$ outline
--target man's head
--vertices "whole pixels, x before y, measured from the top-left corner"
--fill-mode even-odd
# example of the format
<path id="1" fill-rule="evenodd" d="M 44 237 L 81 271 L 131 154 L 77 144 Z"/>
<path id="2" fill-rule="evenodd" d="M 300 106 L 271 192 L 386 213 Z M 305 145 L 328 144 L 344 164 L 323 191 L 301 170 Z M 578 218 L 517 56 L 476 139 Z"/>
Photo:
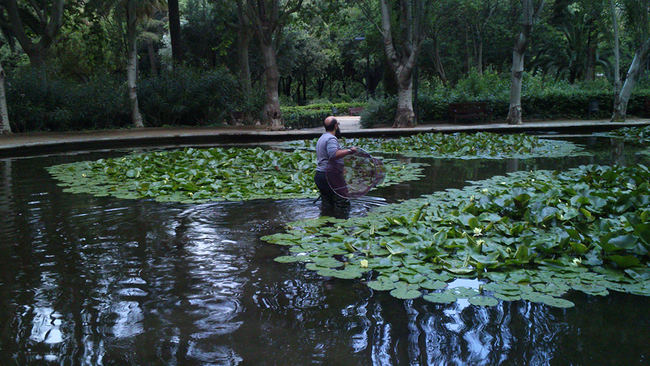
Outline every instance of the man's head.
<path id="1" fill-rule="evenodd" d="M 334 131 L 337 126 L 338 123 L 335 117 L 333 116 L 330 116 L 326 117 L 323 123 L 325 130 L 329 132 Z"/>
<path id="2" fill-rule="evenodd" d="M 326 131 L 334 134 L 337 138 L 341 136 L 341 134 L 338 122 L 334 116 L 329 116 L 324 120 L 323 124 Z"/>

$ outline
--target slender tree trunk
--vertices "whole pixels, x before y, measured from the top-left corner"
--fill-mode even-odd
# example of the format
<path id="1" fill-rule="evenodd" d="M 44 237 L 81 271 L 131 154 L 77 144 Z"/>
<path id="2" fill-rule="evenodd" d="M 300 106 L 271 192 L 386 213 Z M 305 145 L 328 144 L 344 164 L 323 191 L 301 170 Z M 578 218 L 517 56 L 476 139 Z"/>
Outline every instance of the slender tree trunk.
<path id="1" fill-rule="evenodd" d="M 434 41 L 435 46 L 434 49 L 435 50 L 434 59 L 435 68 L 444 86 L 445 85 L 446 85 L 448 80 L 447 79 L 443 64 L 442 63 L 439 48 L 439 43 L 437 37 Z"/>
<path id="2" fill-rule="evenodd" d="M 507 118 L 508 124 L 522 124 L 522 119 L 521 95 L 522 85 L 522 78 L 524 70 L 524 54 L 527 43 L 527 36 L 524 30 L 520 34 L 513 50 L 510 99 L 509 112 Z"/>
<path id="3" fill-rule="evenodd" d="M 479 74 L 483 74 L 483 40 L 481 39 L 479 39 L 478 44 L 478 49 L 477 66 Z"/>
<path id="4" fill-rule="evenodd" d="M 252 86 L 250 69 L 249 56 L 250 35 L 250 31 L 243 31 L 239 30 L 238 33 L 237 47 L 238 51 L 239 71 L 240 82 L 242 86 L 242 90 L 246 98 L 250 97 L 252 93 Z"/>
<path id="5" fill-rule="evenodd" d="M 610 8 L 612 15 L 613 26 L 614 34 L 614 54 L 615 58 L 614 79 L 614 106 L 613 110 L 616 111 L 616 106 L 620 104 L 621 77 L 620 76 L 620 55 L 619 34 L 619 30 L 615 4 L 615 0 L 610 0 Z"/>
<path id="6" fill-rule="evenodd" d="M 534 22 L 535 22 L 544 5 L 544 0 L 540 1 L 536 10 L 534 7 L 533 0 L 522 0 L 522 13 L 523 17 L 522 28 L 516 41 L 513 51 L 513 57 L 512 66 L 510 99 L 508 116 L 506 120 L 510 124 L 522 124 L 522 118 L 521 95 L 522 85 L 522 80 L 524 69 L 524 59 L 525 51 L 527 46 Z"/>
<path id="7" fill-rule="evenodd" d="M 151 75 L 158 75 L 158 71 L 156 58 L 156 54 L 153 42 L 152 40 L 148 39 L 147 42 L 148 56 L 149 58 Z"/>
<path id="8" fill-rule="evenodd" d="M 180 29 L 180 21 L 179 4 L 178 0 L 168 0 L 169 25 L 171 42 L 172 52 L 172 57 L 175 63 L 181 63 L 183 56 Z"/>
<path id="9" fill-rule="evenodd" d="M 265 70 L 264 72 L 265 82 L 265 105 L 263 108 L 263 118 L 265 123 L 272 129 L 282 129 L 283 127 L 282 116 L 279 103 L 278 87 L 279 75 L 275 51 L 273 48 L 272 43 L 269 38 L 268 43 L 260 39 L 260 43 Z"/>
<path id="10" fill-rule="evenodd" d="M 647 59 L 650 48 L 650 39 L 647 39 L 635 53 L 632 63 L 628 69 L 627 76 L 619 95 L 618 103 L 614 105 L 614 112 L 611 120 L 617 122 L 624 122 L 626 118 L 627 108 L 628 102 L 634 88 L 639 78 L 644 70 L 643 68 Z"/>
<path id="11" fill-rule="evenodd" d="M 137 89 L 137 55 L 136 32 L 136 26 L 137 22 L 136 13 L 136 0 L 128 0 L 127 7 L 127 39 L 128 43 L 127 76 L 127 84 L 131 109 L 132 121 L 137 129 L 144 127 L 138 104 Z"/>
<path id="12" fill-rule="evenodd" d="M 465 29 L 465 42 L 466 60 L 466 64 L 467 74 L 469 74 L 471 70 L 471 64 L 472 66 L 471 57 L 471 53 L 469 45 L 469 32 L 466 26 Z"/>
<path id="13" fill-rule="evenodd" d="M 11 134 L 12 132 L 10 124 L 6 100 L 5 83 L 5 72 L 0 63 L 0 134 Z"/>

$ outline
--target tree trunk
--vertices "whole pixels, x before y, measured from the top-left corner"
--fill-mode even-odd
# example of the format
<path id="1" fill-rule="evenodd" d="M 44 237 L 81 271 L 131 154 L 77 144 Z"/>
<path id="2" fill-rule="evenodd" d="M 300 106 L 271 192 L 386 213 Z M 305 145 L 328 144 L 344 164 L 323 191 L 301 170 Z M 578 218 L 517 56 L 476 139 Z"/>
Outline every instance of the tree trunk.
<path id="1" fill-rule="evenodd" d="M 396 128 L 401 127 L 410 127 L 414 126 L 415 118 L 413 103 L 413 76 L 411 71 L 409 69 L 408 73 L 403 73 L 409 75 L 398 76 L 398 100 L 396 116 L 392 127 Z"/>
<path id="2" fill-rule="evenodd" d="M 157 67 L 156 56 L 154 45 L 152 40 L 148 38 L 147 43 L 148 54 L 150 65 L 150 69 L 151 75 L 158 75 L 158 71 Z"/>
<path id="3" fill-rule="evenodd" d="M 626 118 L 627 107 L 632 91 L 643 71 L 650 47 L 650 40 L 648 38 L 636 52 L 631 65 L 628 70 L 627 76 L 619 95 L 618 103 L 614 105 L 614 112 L 611 121 L 616 122 L 624 122 Z"/>
<path id="4" fill-rule="evenodd" d="M 512 66 L 510 99 L 508 115 L 506 120 L 510 124 L 522 124 L 522 118 L 521 95 L 522 85 L 522 78 L 524 70 L 524 57 L 529 38 L 533 25 L 541 11 L 544 4 L 544 0 L 539 1 L 539 5 L 536 10 L 533 5 L 533 0 L 522 0 L 522 28 L 516 41 L 513 51 L 513 57 Z"/>
<path id="5" fill-rule="evenodd" d="M 282 129 L 283 127 L 282 116 L 279 103 L 278 87 L 279 75 L 275 52 L 272 45 L 272 43 L 269 38 L 268 43 L 260 39 L 261 52 L 262 51 L 265 70 L 264 72 L 265 82 L 265 105 L 263 109 L 263 121 L 272 129 Z"/>
<path id="6" fill-rule="evenodd" d="M 127 39 L 128 43 L 127 62 L 127 82 L 130 105 L 131 109 L 132 121 L 137 129 L 144 127 L 138 104 L 137 89 L 137 55 L 136 32 L 136 26 L 137 22 L 136 13 L 136 0 L 128 0 L 127 7 Z"/>
<path id="7" fill-rule="evenodd" d="M 169 25 L 171 42 L 172 52 L 172 57 L 175 63 L 182 63 L 182 47 L 180 29 L 180 23 L 179 4 L 178 0 L 168 0 Z"/>
<path id="8" fill-rule="evenodd" d="M 478 44 L 478 51 L 477 64 L 478 72 L 479 74 L 483 74 L 483 40 L 481 39 L 479 39 Z"/>
<path id="9" fill-rule="evenodd" d="M 438 38 L 434 39 L 434 48 L 435 52 L 434 57 L 434 63 L 436 71 L 441 80 L 444 86 L 445 85 L 446 85 L 448 80 L 447 79 L 443 64 L 442 63 L 439 48 L 439 43 Z"/>
<path id="10" fill-rule="evenodd" d="M 238 38 L 237 43 L 239 67 L 239 72 L 240 82 L 242 86 L 242 90 L 246 98 L 250 97 L 252 93 L 252 86 L 250 69 L 249 56 L 250 32 L 241 28 L 238 32 Z"/>
<path id="11" fill-rule="evenodd" d="M 616 106 L 620 104 L 621 77 L 620 76 L 620 56 L 619 33 L 618 20 L 616 15 L 615 0 L 610 0 L 610 8 L 612 15 L 613 26 L 614 36 L 614 54 L 615 58 L 614 81 L 614 106 L 613 110 L 616 111 Z"/>
<path id="12" fill-rule="evenodd" d="M 6 101 L 5 82 L 5 72 L 0 63 L 0 134 L 11 134 L 12 132 L 9 120 L 7 105 Z"/>
<path id="13" fill-rule="evenodd" d="M 413 4 L 408 1 L 401 2 L 403 27 L 407 27 L 407 31 L 408 37 L 402 41 L 402 53 L 398 54 L 395 48 L 391 31 L 390 10 L 387 0 L 381 0 L 382 24 L 382 33 L 385 51 L 387 58 L 389 64 L 397 83 L 398 89 L 398 104 L 393 127 L 412 127 L 415 123 L 415 114 L 413 106 L 413 71 L 415 67 L 420 45 L 421 30 L 419 27 L 419 21 L 413 22 L 412 16 L 413 12 L 412 6 Z"/>
<path id="14" fill-rule="evenodd" d="M 522 118 L 521 96 L 522 84 L 522 79 L 524 68 L 524 52 L 527 41 L 526 35 L 522 31 L 513 50 L 513 56 L 511 76 L 511 85 L 509 111 L 507 118 L 507 122 L 510 124 L 522 124 Z"/>

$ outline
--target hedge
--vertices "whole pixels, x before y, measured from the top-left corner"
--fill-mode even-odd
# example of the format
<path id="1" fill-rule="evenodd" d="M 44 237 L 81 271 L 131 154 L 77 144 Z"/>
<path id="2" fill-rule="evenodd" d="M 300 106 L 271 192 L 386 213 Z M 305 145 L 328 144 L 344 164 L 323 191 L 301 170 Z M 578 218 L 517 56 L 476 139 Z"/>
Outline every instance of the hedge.
<path id="1" fill-rule="evenodd" d="M 7 80 L 7 100 L 13 132 L 39 131 L 60 131 L 90 129 L 122 128 L 132 126 L 125 78 L 121 75 L 104 75 L 84 83 L 51 77 L 32 71 L 13 73 Z M 189 125 L 193 126 L 219 123 L 225 120 L 234 108 L 241 105 L 237 84 L 234 78 L 224 70 L 198 71 L 178 69 L 173 72 L 163 74 L 159 76 L 142 78 L 138 85 L 138 95 L 140 108 L 146 126 L 179 125 Z"/>
<path id="2" fill-rule="evenodd" d="M 608 118 L 612 115 L 613 101 L 613 96 L 611 92 L 604 90 L 583 90 L 579 91 L 555 91 L 526 96 L 522 96 L 523 119 L 573 119 Z M 453 119 L 448 113 L 449 103 L 472 101 L 482 101 L 487 103 L 493 120 L 505 120 L 509 109 L 509 100 L 505 98 L 479 99 L 480 98 L 470 99 L 463 97 L 454 97 L 426 94 L 420 94 L 417 100 L 417 106 L 420 122 L 449 121 Z M 363 128 L 369 128 L 377 125 L 392 124 L 396 112 L 397 100 L 394 96 L 389 98 L 377 99 L 369 101 L 361 116 L 361 124 Z M 647 116 L 650 112 L 645 106 L 646 100 L 650 100 L 650 89 L 642 89 L 634 91 L 628 104 L 627 115 Z M 590 115 L 588 109 L 590 101 L 598 101 L 599 112 Z"/>

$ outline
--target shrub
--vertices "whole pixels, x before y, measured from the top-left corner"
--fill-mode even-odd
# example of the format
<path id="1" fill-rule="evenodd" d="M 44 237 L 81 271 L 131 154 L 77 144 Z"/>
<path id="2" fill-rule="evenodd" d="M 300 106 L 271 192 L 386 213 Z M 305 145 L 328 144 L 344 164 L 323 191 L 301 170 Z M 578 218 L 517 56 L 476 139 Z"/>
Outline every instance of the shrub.
<path id="1" fill-rule="evenodd" d="M 123 74 L 98 76 L 85 83 L 80 83 L 54 75 L 46 76 L 43 72 L 27 69 L 12 74 L 8 77 L 7 90 L 7 99 L 13 131 L 21 132 L 43 130 L 57 131 L 91 129 L 118 128 L 131 126 L 130 109 L 127 95 L 126 82 Z M 141 79 L 138 85 L 138 93 L 140 108 L 143 115 L 145 126 L 180 125 L 202 125 L 221 122 L 231 111 L 257 108 L 259 98 L 253 97 L 248 102 L 239 97 L 239 89 L 234 78 L 224 70 L 199 71 L 181 68 L 169 73 Z"/>
<path id="2" fill-rule="evenodd" d="M 321 110 L 291 110 L 283 113 L 284 122 L 285 128 L 290 129 L 313 128 L 322 126 L 323 121 L 327 116 L 331 115 L 331 111 Z"/>
<path id="3" fill-rule="evenodd" d="M 22 132 L 40 130 L 74 130 L 96 128 L 122 127 L 130 124 L 130 117 L 126 95 L 125 86 L 110 76 L 99 77 L 80 85 L 66 79 L 48 78 L 41 72 L 33 70 L 25 70 L 11 75 L 7 84 L 7 99 L 13 131 Z"/>
<path id="4" fill-rule="evenodd" d="M 147 126 L 178 125 L 204 125 L 222 122 L 236 107 L 234 102 L 242 99 L 235 79 L 223 69 L 201 71 L 184 68 L 178 68 L 171 72 L 143 79 L 139 85 L 139 100 L 142 112 Z"/>
<path id="5" fill-rule="evenodd" d="M 541 75 L 533 75 L 525 74 L 523 79 L 522 98 L 523 115 L 525 119 L 573 119 L 606 118 L 611 117 L 613 105 L 613 90 L 606 80 L 602 80 L 573 84 L 563 81 L 558 81 L 546 78 Z M 483 101 L 487 103 L 493 120 L 505 120 L 509 109 L 509 81 L 505 80 L 505 75 L 500 77 L 492 72 L 486 72 L 483 76 L 472 72 L 466 79 L 462 80 L 452 89 L 435 86 L 419 93 L 417 106 L 420 122 L 450 121 L 448 110 L 450 103 L 470 101 Z M 392 124 L 396 110 L 396 97 L 371 100 L 361 117 L 361 126 L 367 128 L 381 124 Z M 650 98 L 650 89 L 636 88 L 629 102 L 627 111 L 628 115 L 646 116 L 650 111 L 646 110 L 645 101 Z M 590 115 L 589 104 L 594 101 L 598 103 L 598 112 Z"/>

